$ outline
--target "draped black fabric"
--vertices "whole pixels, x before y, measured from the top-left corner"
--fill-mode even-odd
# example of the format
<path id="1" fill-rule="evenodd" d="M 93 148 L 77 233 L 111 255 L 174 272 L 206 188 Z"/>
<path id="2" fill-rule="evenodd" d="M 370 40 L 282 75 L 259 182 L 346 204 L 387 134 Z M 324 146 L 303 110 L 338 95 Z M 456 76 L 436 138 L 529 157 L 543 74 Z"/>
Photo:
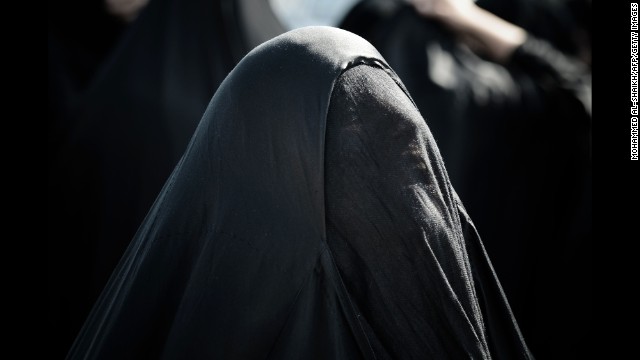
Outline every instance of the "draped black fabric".
<path id="1" fill-rule="evenodd" d="M 532 36 L 513 55 L 509 64 L 501 65 L 485 60 L 461 46 L 450 32 L 439 24 L 421 17 L 411 8 L 378 1 L 360 3 L 343 22 L 342 27 L 366 38 L 378 49 L 404 82 L 436 138 L 452 182 L 481 233 L 526 339 L 535 356 L 560 359 L 580 358 L 589 347 L 588 338 L 591 304 L 591 174 L 590 139 L 591 135 L 590 76 L 587 67 L 554 49 L 548 42 Z M 534 2 L 523 1 L 500 10 L 524 21 L 523 26 L 532 24 Z M 544 29 L 550 22 L 539 21 L 536 29 Z M 565 34 L 555 34 L 556 39 L 569 36 Z"/>
<path id="2" fill-rule="evenodd" d="M 206 107 L 217 87 L 235 65 L 253 46 L 255 36 L 245 25 L 247 1 L 178 0 L 152 0 L 135 22 L 128 26 L 112 50 L 103 55 L 105 60 L 87 63 L 88 70 L 76 75 L 84 58 L 75 55 L 62 46 L 65 34 L 53 31 L 49 35 L 49 194 L 48 212 L 49 248 L 49 282 L 51 334 L 61 357 L 67 352 L 91 308 L 155 198 L 183 153 Z M 262 36 L 277 35 L 279 31 L 275 23 L 265 21 L 260 28 Z M 79 32 L 100 33 L 100 29 L 77 27 L 72 31 Z M 270 12 L 264 12 L 263 17 L 274 17 Z M 94 41 L 99 43 L 103 40 L 96 35 Z"/>
<path id="3" fill-rule="evenodd" d="M 137 233 L 89 317 L 69 354 L 69 359 L 210 358 L 237 359 L 316 359 L 531 358 L 477 233 L 451 185 L 432 134 L 397 76 L 369 43 L 341 29 L 313 27 L 291 31 L 256 48 L 239 63 L 216 91 L 187 149 Z"/>

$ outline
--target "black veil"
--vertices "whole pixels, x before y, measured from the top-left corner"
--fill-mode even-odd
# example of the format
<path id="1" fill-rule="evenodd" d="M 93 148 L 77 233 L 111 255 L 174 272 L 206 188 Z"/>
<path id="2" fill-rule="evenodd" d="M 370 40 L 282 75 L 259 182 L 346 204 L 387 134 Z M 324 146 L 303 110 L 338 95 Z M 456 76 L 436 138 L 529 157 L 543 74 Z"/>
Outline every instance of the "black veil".
<path id="1" fill-rule="evenodd" d="M 479 231 L 529 347 L 540 358 L 584 358 L 590 343 L 592 296 L 592 201 L 590 73 L 588 66 L 567 55 L 572 53 L 566 43 L 577 26 L 567 13 L 569 2 L 480 0 L 479 5 L 524 28 L 532 35 L 513 55 L 510 62 L 503 64 L 487 61 L 460 44 L 451 31 L 438 22 L 421 17 L 410 5 L 392 1 L 373 0 L 360 2 L 343 21 L 342 28 L 362 36 L 373 44 L 403 81 L 436 138 L 451 181 Z"/>
<path id="2" fill-rule="evenodd" d="M 50 320 L 60 357 L 67 351 L 96 299 L 171 172 L 181 157 L 211 97 L 224 78 L 261 37 L 272 37 L 282 32 L 271 13 L 259 6 L 254 8 L 251 0 L 152 0 L 135 21 L 125 29 L 113 48 L 96 67 L 95 73 L 81 84 L 74 80 L 78 65 L 69 61 L 70 56 L 60 44 L 62 36 L 52 31 L 49 36 L 49 198 L 48 204 Z M 89 31 L 85 28 L 75 28 L 75 32 Z M 58 22 L 65 19 L 52 18 Z"/>
<path id="3" fill-rule="evenodd" d="M 452 187 L 433 137 L 398 77 L 370 44 L 353 34 L 333 28 L 313 27 L 291 31 L 256 48 L 237 65 L 215 93 L 186 151 L 146 217 L 71 349 L 69 358 L 215 358 L 236 359 L 275 358 L 369 359 L 378 358 L 530 358 L 529 354 L 474 227 Z"/>

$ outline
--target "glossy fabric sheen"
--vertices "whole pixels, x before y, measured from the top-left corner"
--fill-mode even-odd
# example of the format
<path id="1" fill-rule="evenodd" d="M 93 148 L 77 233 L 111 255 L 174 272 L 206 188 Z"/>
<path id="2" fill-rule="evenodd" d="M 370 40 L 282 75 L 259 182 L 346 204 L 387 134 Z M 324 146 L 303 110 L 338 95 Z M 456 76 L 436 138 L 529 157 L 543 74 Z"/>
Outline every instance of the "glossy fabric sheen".
<path id="1" fill-rule="evenodd" d="M 436 145 L 426 125 L 397 77 L 371 45 L 354 34 L 333 28 L 313 27 L 291 31 L 256 48 L 229 74 L 212 99 L 189 146 L 136 235 L 69 354 L 69 359 L 119 358 L 324 359 L 445 358 L 528 358 L 528 352 L 479 240 L 451 186 Z"/>

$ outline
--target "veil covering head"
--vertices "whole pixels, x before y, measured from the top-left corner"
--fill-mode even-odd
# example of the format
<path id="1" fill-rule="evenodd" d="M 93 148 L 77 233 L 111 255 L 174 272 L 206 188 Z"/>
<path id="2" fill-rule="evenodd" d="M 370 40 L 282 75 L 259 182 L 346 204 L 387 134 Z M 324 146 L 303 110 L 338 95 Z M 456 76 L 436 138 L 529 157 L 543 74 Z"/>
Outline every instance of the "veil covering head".
<path id="1" fill-rule="evenodd" d="M 257 47 L 236 66 L 214 95 L 186 151 L 149 212 L 70 351 L 69 359 L 152 358 L 296 359 L 303 358 L 333 359 L 442 358 L 531 358 L 475 230 L 450 183 L 434 139 L 399 79 L 369 42 L 346 31 L 322 26 L 292 30 Z"/>

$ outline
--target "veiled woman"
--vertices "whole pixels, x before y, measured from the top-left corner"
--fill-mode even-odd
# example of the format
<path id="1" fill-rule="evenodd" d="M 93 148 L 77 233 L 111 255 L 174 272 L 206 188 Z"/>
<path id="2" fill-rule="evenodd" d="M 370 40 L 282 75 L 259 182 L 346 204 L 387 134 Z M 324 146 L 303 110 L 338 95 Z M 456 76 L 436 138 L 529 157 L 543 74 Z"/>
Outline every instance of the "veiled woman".
<path id="1" fill-rule="evenodd" d="M 236 66 L 214 95 L 185 153 L 148 214 L 70 352 L 69 358 L 308 359 L 531 358 L 473 225 L 452 188 L 433 137 L 400 80 L 371 45 L 357 36 L 335 28 L 311 27 L 291 31 L 257 47 Z"/>

